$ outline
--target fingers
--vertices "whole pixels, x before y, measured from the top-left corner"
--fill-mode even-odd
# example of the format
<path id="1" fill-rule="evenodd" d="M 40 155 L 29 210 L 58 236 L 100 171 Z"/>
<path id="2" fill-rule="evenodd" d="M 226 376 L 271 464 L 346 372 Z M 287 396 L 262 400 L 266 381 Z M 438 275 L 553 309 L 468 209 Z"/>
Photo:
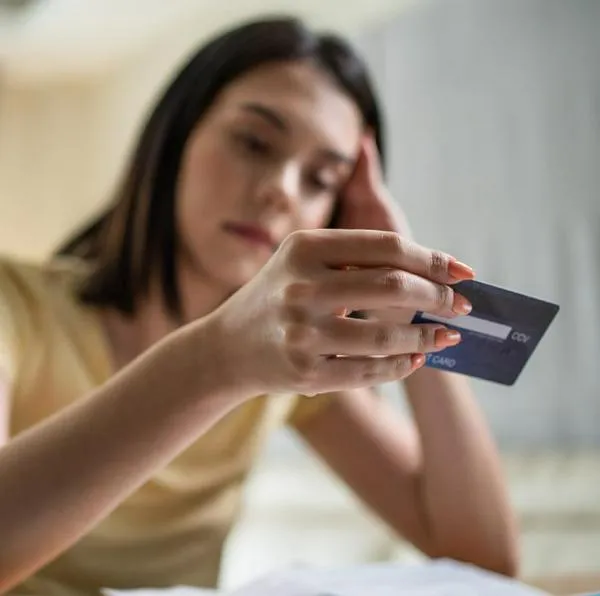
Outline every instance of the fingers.
<path id="1" fill-rule="evenodd" d="M 296 386 L 301 393 L 312 394 L 326 391 L 368 386 L 406 377 L 425 363 L 425 353 L 435 352 L 457 344 L 460 340 L 460 333 L 437 324 L 415 325 L 353 319 L 325 315 L 316 319 L 308 320 L 304 317 L 299 317 L 283 326 L 284 332 L 285 351 L 295 371 Z"/>
<path id="2" fill-rule="evenodd" d="M 403 270 L 439 283 L 447 284 L 475 277 L 472 268 L 457 261 L 448 254 L 426 248 L 404 238 L 393 232 L 388 232 L 365 230 L 330 230 L 302 231 L 291 234 L 285 242 L 283 249 L 289 251 L 290 266 L 306 273 L 346 267 L 367 268 L 387 268 Z"/>
<path id="3" fill-rule="evenodd" d="M 423 354 L 409 354 L 398 356 L 389 356 L 377 358 L 349 357 L 333 357 L 323 360 L 315 374 L 315 378 L 328 380 L 317 383 L 325 388 L 318 392 L 325 392 L 333 390 L 346 390 L 373 386 L 405 378 L 425 364 L 425 358 Z M 314 394 L 312 381 L 306 384 L 305 394 Z"/>
<path id="4" fill-rule="evenodd" d="M 426 353 L 438 351 L 457 344 L 460 340 L 460 334 L 441 325 L 429 324 L 420 325 L 400 324 L 393 324 L 376 321 L 343 318 L 337 317 L 328 317 L 322 327 L 320 335 L 319 348 L 321 355 L 329 356 L 333 355 L 356 356 L 395 356 L 403 354 Z"/>
<path id="5" fill-rule="evenodd" d="M 383 179 L 377 147 L 372 133 L 366 133 L 362 139 L 359 152 L 353 172 L 344 191 L 344 195 L 349 200 L 353 202 L 369 201 L 380 192 L 383 184 Z"/>
<path id="6" fill-rule="evenodd" d="M 383 182 L 383 176 L 379 154 L 375 138 L 372 132 L 368 132 L 362 140 L 360 156 L 368 184 L 368 188 L 373 192 L 379 192 Z"/>
<path id="7" fill-rule="evenodd" d="M 343 308 L 350 310 L 377 310 L 391 308 L 400 308 L 435 313 L 447 317 L 468 314 L 472 307 L 463 296 L 455 293 L 449 285 L 436 283 L 408 272 L 392 269 L 364 269 L 358 270 L 331 271 L 321 280 L 314 282 L 314 293 L 310 298 L 319 309 L 338 312 Z"/>
<path id="8" fill-rule="evenodd" d="M 376 185 L 377 163 L 374 159 L 377 153 L 369 146 L 367 136 L 361 142 L 360 148 L 354 169 L 343 193 L 346 198 L 353 202 L 367 201 L 376 191 Z"/>
<path id="9" fill-rule="evenodd" d="M 445 317 L 469 314 L 471 306 L 467 299 L 453 291 L 451 284 L 475 277 L 472 269 L 442 252 L 431 250 L 403 238 L 397 233 L 365 230 L 313 230 L 297 232 L 289 236 L 280 248 L 281 264 L 286 272 L 279 296 L 279 330 L 283 332 L 281 345 L 294 379 L 293 384 L 302 393 L 311 393 L 373 385 L 404 378 L 424 363 L 424 354 L 454 345 L 460 341 L 460 335 L 437 325 L 410 325 L 380 321 L 366 321 L 335 316 L 351 310 L 382 310 L 394 308 L 435 313 Z"/>

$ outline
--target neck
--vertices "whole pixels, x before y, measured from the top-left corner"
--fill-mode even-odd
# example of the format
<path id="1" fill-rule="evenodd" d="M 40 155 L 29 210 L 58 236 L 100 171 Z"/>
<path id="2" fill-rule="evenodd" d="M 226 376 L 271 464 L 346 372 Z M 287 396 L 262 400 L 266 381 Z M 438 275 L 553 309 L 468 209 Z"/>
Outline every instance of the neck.
<path id="1" fill-rule="evenodd" d="M 153 286 L 149 294 L 139 303 L 133 316 L 127 316 L 113 309 L 106 309 L 102 314 L 103 323 L 111 349 L 115 368 L 120 369 L 180 326 L 165 305 L 160 285 L 157 281 Z M 179 284 L 184 324 L 197 320 L 213 311 L 231 294 L 230 290 L 213 283 L 188 270 L 182 270 L 180 276 Z"/>

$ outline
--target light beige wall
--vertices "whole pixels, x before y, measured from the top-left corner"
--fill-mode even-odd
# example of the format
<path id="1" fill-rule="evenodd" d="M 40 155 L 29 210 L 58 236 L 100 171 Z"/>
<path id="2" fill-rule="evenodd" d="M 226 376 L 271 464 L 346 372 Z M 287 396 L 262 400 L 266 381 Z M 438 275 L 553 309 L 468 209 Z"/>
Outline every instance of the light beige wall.
<path id="1" fill-rule="evenodd" d="M 192 29 L 184 35 L 158 40 L 153 49 L 117 70 L 98 79 L 36 85 L 0 87 L 0 253 L 11 253 L 30 258 L 40 258 L 46 255 L 64 235 L 108 199 L 148 107 L 157 92 L 183 56 L 197 41 Z"/>
<path id="2" fill-rule="evenodd" d="M 56 236 L 57 231 L 72 224 L 75 215 L 89 199 L 92 171 L 93 136 L 89 122 L 92 112 L 93 96 L 86 86 L 68 86 L 59 88 L 47 87 L 36 89 L 3 88 L 0 100 L 0 251 L 8 251 L 35 257 L 44 252 Z"/>

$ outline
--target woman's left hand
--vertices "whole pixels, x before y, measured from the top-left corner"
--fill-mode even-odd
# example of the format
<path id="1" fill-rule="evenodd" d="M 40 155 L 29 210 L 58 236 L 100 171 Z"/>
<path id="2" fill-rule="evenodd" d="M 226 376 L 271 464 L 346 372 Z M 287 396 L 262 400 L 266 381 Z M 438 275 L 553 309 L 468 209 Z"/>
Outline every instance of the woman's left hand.
<path id="1" fill-rule="evenodd" d="M 372 134 L 368 134 L 363 138 L 359 155 L 354 172 L 343 191 L 341 199 L 342 205 L 338 227 L 348 229 L 365 229 L 397 232 L 403 236 L 410 238 L 411 234 L 408 222 L 402 210 L 390 195 L 384 181 L 377 148 Z"/>

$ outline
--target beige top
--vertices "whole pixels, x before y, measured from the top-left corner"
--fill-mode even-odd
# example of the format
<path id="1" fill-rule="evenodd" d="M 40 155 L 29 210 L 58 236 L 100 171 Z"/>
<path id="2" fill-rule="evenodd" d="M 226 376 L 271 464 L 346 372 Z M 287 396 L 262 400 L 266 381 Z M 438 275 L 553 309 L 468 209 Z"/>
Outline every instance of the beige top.
<path id="1" fill-rule="evenodd" d="M 178 584 L 212 586 L 216 584 L 224 542 L 239 512 L 242 489 L 248 473 L 270 433 L 285 423 L 297 424 L 311 415 L 327 401 L 290 396 L 263 396 L 249 402 L 231 413 L 166 467 L 156 472 L 152 478 L 71 549 L 14 590 L 13 594 L 42 596 L 94 594 L 102 587 L 168 586 Z M 68 261 L 41 266 L 0 259 L 0 367 L 3 377 L 9 379 L 10 438 L 85 395 L 111 375 L 109 351 L 95 310 L 77 301 L 75 287 L 84 270 L 80 263 Z"/>

